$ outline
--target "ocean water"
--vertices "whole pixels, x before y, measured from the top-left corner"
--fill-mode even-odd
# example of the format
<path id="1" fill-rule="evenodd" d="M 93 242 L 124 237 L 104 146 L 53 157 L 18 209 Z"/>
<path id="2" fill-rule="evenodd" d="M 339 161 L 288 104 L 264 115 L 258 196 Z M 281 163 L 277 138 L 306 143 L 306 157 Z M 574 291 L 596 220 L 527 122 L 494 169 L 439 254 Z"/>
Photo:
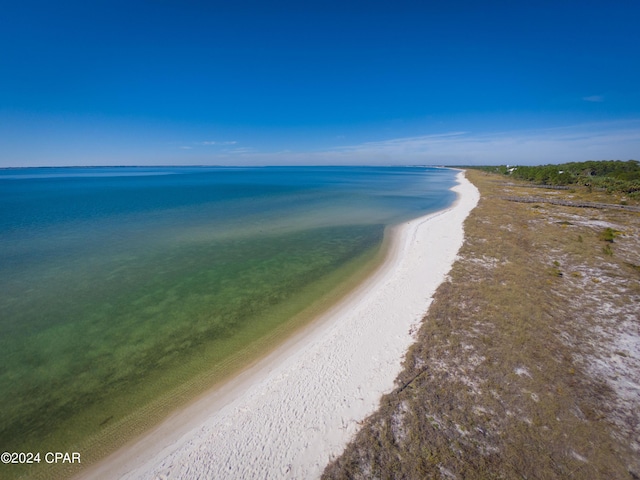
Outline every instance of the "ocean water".
<path id="1" fill-rule="evenodd" d="M 385 227 L 447 207 L 454 199 L 455 171 L 431 168 L 305 167 L 226 168 L 218 167 L 121 167 L 117 168 L 53 168 L 0 170 L 0 452 L 40 448 L 64 450 L 70 446 L 109 445 L 132 414 L 166 399 L 179 403 L 180 386 L 196 379 L 206 387 L 209 372 L 242 365 L 242 351 L 262 338 L 277 343 L 291 318 L 370 260 L 381 245 Z M 143 421 L 134 429 L 149 426 Z"/>

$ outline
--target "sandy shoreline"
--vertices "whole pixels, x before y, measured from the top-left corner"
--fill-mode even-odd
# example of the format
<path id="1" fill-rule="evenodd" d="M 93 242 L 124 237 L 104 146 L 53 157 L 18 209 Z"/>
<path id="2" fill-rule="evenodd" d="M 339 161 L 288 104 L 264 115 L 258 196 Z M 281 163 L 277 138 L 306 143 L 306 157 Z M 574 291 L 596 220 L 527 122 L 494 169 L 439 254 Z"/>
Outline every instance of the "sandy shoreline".
<path id="1" fill-rule="evenodd" d="M 448 272 L 463 241 L 462 223 L 478 201 L 479 193 L 461 172 L 458 176 L 458 201 L 448 209 L 402 224 L 394 233 L 388 257 L 378 271 L 346 298 L 327 312 L 311 326 L 292 338 L 261 362 L 239 375 L 221 388 L 204 396 L 185 409 L 176 413 L 135 443 L 122 449 L 82 474 L 78 478 L 119 478 L 140 479 L 171 478 L 318 478 L 332 456 L 338 455 L 358 428 L 358 422 L 375 410 L 382 394 L 391 390 L 405 353 L 437 287 Z"/>

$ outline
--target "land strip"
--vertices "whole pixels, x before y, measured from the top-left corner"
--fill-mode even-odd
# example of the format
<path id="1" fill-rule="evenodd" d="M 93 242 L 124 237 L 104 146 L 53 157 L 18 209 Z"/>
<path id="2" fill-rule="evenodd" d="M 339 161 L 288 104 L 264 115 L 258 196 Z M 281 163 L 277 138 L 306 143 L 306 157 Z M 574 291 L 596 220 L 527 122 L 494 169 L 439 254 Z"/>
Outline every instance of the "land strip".
<path id="1" fill-rule="evenodd" d="M 619 199 L 601 194 L 548 189 L 545 193 L 524 182 L 513 183 L 506 177 L 469 170 L 466 175 L 481 190 L 481 201 L 465 222 L 465 242 L 447 280 L 439 287 L 413 347 L 408 352 L 394 391 L 383 397 L 378 411 L 366 420 L 350 446 L 325 469 L 323 479 L 449 478 L 454 479 L 519 478 L 640 479 L 640 319 L 640 214 L 634 211 L 557 204 L 556 200 L 617 204 Z M 503 197 L 531 198 L 534 194 L 542 199 L 532 203 L 510 202 Z"/>

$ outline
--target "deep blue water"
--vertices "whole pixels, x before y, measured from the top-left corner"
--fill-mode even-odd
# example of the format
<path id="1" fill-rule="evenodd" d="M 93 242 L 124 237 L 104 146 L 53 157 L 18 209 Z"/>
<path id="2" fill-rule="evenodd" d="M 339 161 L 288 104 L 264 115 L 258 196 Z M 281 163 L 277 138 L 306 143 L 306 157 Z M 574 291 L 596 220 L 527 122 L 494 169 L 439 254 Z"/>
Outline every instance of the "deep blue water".
<path id="1" fill-rule="evenodd" d="M 447 190 L 453 183 L 454 172 L 449 170 L 417 168 L 309 167 L 292 168 L 140 167 L 104 168 L 45 168 L 0 170 L 0 268 L 21 267 L 60 256 L 65 257 L 122 250 L 148 249 L 193 237 L 204 239 L 297 230 L 318 226 L 360 224 L 389 224 L 445 207 L 455 196 Z"/>
<path id="2" fill-rule="evenodd" d="M 450 202 L 453 196 L 445 191 L 453 184 L 454 172 L 446 169 L 349 167 L 293 167 L 233 168 L 211 167 L 105 167 L 101 168 L 37 168 L 0 170 L 0 233 L 5 234 L 17 231 L 24 233 L 54 225 L 63 225 L 71 222 L 108 221 L 119 217 L 140 214 L 160 214 L 168 218 L 174 209 L 183 209 L 191 218 L 203 220 L 198 214 L 206 211 L 215 215 L 210 221 L 224 220 L 231 216 L 261 212 L 299 210 L 303 207 L 320 208 L 326 205 L 333 206 L 340 202 L 352 202 L 341 206 L 355 210 L 362 208 L 369 211 L 380 209 L 377 220 L 388 223 L 422 212 L 440 208 Z M 287 202 L 301 202 L 296 205 L 286 205 Z M 229 202 L 235 202 L 228 210 Z"/>

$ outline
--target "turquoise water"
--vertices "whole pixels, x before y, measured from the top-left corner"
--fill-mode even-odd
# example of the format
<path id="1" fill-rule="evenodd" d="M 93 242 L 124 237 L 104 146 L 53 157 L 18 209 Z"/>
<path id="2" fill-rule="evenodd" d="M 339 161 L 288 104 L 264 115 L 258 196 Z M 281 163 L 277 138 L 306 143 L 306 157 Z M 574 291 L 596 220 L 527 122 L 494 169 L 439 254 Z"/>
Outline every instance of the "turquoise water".
<path id="1" fill-rule="evenodd" d="M 55 442 L 80 443 L 163 390 L 232 354 L 243 344 L 272 329 L 300 309 L 310 291 L 345 265 L 380 247 L 385 227 L 448 206 L 456 196 L 448 189 L 454 185 L 454 171 L 428 168 L 305 167 L 275 168 L 162 167 L 150 168 L 123 167 L 119 168 L 53 168 L 0 170 L 0 452 Z M 184 365 L 195 365 L 185 373 Z"/>

